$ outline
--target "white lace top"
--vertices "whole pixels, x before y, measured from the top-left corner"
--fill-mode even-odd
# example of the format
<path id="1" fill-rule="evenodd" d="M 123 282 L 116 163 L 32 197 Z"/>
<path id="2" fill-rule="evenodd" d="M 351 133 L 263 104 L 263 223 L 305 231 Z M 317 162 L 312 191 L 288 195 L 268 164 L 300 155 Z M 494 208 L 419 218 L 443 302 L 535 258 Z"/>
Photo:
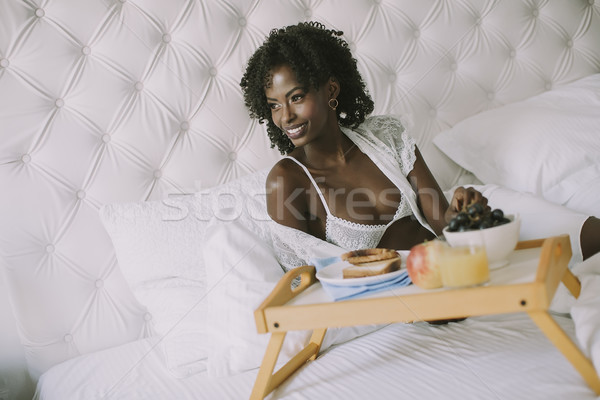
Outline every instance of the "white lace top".
<path id="1" fill-rule="evenodd" d="M 326 202 L 322 192 L 306 166 L 294 158 L 288 156 L 288 158 L 294 161 L 304 170 L 318 194 L 327 214 L 326 219 L 326 239 L 327 241 L 343 248 L 352 250 L 376 247 L 387 229 L 392 223 L 404 217 L 413 214 L 410 206 L 403 195 L 393 218 L 388 224 L 361 224 L 338 217 L 332 214 Z M 412 152 L 414 155 L 414 141 L 405 134 L 406 141 L 412 143 Z M 412 165 L 406 167 L 410 172 Z"/>

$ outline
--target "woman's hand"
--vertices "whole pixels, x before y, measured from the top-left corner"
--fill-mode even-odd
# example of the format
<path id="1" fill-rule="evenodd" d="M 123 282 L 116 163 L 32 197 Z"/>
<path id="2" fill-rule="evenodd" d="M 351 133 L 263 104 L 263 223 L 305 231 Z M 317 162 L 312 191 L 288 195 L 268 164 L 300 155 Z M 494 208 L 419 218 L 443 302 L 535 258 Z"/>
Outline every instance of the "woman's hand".
<path id="1" fill-rule="evenodd" d="M 488 199 L 475 189 L 471 187 L 467 188 L 459 187 L 454 192 L 453 197 L 445 214 L 445 219 L 446 223 L 449 223 L 451 219 L 455 217 L 460 211 L 466 211 L 469 206 L 473 204 L 478 203 L 483 206 L 485 211 L 489 211 L 491 209 L 488 205 Z"/>

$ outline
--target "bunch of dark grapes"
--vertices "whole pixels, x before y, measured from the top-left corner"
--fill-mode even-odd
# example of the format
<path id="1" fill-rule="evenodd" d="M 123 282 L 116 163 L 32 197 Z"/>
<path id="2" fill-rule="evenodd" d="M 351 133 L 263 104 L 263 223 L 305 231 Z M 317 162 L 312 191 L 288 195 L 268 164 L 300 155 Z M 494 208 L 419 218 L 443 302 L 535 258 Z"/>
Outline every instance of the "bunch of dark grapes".
<path id="1" fill-rule="evenodd" d="M 467 207 L 466 210 L 459 213 L 449 222 L 448 231 L 453 232 L 460 232 L 470 230 L 484 229 L 504 224 L 510 222 L 510 220 L 504 216 L 504 212 L 501 209 L 487 210 L 478 202 Z"/>

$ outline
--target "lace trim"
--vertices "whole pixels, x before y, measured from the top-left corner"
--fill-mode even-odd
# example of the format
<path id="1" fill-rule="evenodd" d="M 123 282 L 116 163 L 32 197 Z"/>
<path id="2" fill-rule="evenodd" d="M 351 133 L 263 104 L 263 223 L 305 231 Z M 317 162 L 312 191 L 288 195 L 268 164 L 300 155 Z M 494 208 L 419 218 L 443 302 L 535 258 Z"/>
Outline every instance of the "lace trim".
<path id="1" fill-rule="evenodd" d="M 407 132 L 405 126 L 407 123 L 397 117 L 389 115 L 384 115 L 380 116 L 372 116 L 365 121 L 366 126 L 381 140 L 385 143 L 384 150 L 397 161 L 404 175 L 407 175 L 413 169 L 416 158 L 415 150 L 416 148 L 416 141 Z"/>
<path id="2" fill-rule="evenodd" d="M 386 144 L 386 146 L 381 146 L 381 150 L 385 151 L 385 152 L 399 163 L 401 163 L 401 159 L 398 155 L 397 146 L 395 146 L 396 136 L 402 133 L 404 129 L 397 119 L 395 119 L 389 116 L 377 116 L 368 118 L 365 122 L 366 127 L 376 136 Z"/>
<path id="3" fill-rule="evenodd" d="M 304 265 L 308 265 L 313 257 L 319 257 L 337 255 L 344 250 L 332 244 L 317 238 L 304 232 L 291 228 L 273 222 L 271 226 L 271 240 L 277 260 L 285 271 Z"/>
<path id="4" fill-rule="evenodd" d="M 328 217 L 326 224 L 326 236 L 328 241 L 347 250 L 353 250 L 376 247 L 385 232 L 387 225 L 369 225 L 357 224 L 350 221 L 342 220 L 337 217 L 334 217 L 338 220 L 347 224 L 355 224 L 357 229 L 346 229 L 349 227 L 338 224 L 330 224 L 330 220 Z M 363 227 L 376 227 L 379 229 L 370 230 Z"/>
<path id="5" fill-rule="evenodd" d="M 400 201 L 399 205 L 394 217 L 393 221 L 400 219 L 404 217 L 412 214 L 412 210 L 410 206 L 410 205 L 406 199 L 406 196 L 403 194 Z"/>
<path id="6" fill-rule="evenodd" d="M 350 226 L 353 228 L 360 229 L 366 231 L 374 231 L 387 227 L 388 224 L 363 224 L 341 218 L 334 215 L 331 215 L 329 219 L 335 220 L 340 223 L 345 225 Z"/>
<path id="7" fill-rule="evenodd" d="M 416 159 L 416 143 L 414 139 L 404 132 L 401 136 L 403 143 L 400 148 L 396 147 L 397 151 L 401 158 L 401 167 L 404 175 L 408 175 L 412 170 L 414 166 Z"/>
<path id="8" fill-rule="evenodd" d="M 397 209 L 391 221 L 386 224 L 363 224 L 352 221 L 347 220 L 336 216 L 330 213 L 327 218 L 330 219 L 335 220 L 340 223 L 351 227 L 357 229 L 361 229 L 365 231 L 375 231 L 379 229 L 387 228 L 390 224 L 403 217 L 410 214 L 412 212 L 408 203 L 406 200 L 405 196 L 402 196 Z M 326 232 L 329 225 L 330 224 L 326 223 Z"/>
<path id="9" fill-rule="evenodd" d="M 327 215 L 326 226 L 326 237 L 328 241 L 346 249 L 351 250 L 376 247 L 387 229 L 392 223 L 412 213 L 410 205 L 403 194 L 400 203 L 392 220 L 386 224 L 378 224 L 374 225 L 357 223 L 353 221 L 346 220 L 331 214 Z"/>

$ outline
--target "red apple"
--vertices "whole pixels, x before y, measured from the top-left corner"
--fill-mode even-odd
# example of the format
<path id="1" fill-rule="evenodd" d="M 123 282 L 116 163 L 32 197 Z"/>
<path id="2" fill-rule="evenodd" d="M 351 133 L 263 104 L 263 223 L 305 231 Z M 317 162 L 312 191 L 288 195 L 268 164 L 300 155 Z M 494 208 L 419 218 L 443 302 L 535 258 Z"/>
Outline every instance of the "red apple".
<path id="1" fill-rule="evenodd" d="M 439 265 L 439 260 L 441 256 L 442 250 L 445 245 L 442 241 L 435 239 L 436 240 L 427 241 L 412 247 L 409 254 L 406 259 L 407 271 L 414 284 L 425 289 L 433 289 L 443 287 L 442 283 Z"/>

